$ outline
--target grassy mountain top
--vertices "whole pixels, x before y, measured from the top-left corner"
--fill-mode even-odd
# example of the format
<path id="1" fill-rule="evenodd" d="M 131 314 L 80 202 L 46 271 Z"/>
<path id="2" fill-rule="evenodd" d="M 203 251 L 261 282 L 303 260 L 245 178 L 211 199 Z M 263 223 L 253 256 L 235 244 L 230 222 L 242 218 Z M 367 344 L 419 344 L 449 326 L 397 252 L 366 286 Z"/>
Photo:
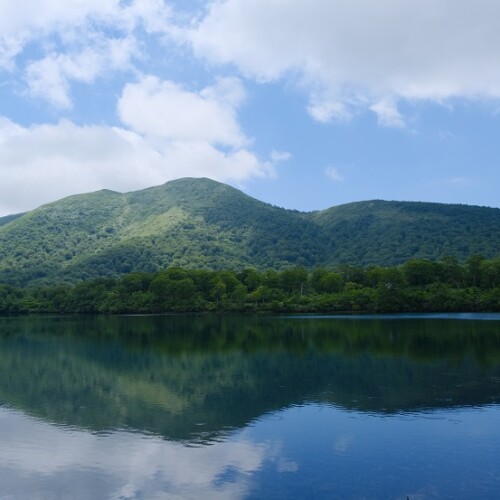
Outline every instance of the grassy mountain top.
<path id="1" fill-rule="evenodd" d="M 107 190 L 68 197 L 24 214 L 0 218 L 0 281 L 20 285 L 48 282 L 68 282 L 99 276 L 119 275 L 136 270 L 152 272 L 173 265 L 189 268 L 236 268 L 251 267 L 280 269 L 291 265 L 318 266 L 333 266 L 343 263 L 358 265 L 394 265 L 414 257 L 437 259 L 445 255 L 456 255 L 461 261 L 476 252 L 490 258 L 498 254 L 500 247 L 500 209 L 429 203 L 371 201 L 347 204 L 312 213 L 305 213 L 279 208 L 257 200 L 230 186 L 208 179 L 183 178 L 163 185 L 123 194 Z"/>

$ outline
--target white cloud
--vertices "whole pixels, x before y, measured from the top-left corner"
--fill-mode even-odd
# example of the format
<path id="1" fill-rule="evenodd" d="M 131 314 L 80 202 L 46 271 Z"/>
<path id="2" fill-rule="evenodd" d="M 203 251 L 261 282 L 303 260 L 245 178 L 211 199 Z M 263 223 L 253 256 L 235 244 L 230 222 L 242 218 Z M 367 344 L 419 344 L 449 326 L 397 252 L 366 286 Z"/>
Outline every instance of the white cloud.
<path id="1" fill-rule="evenodd" d="M 9 0 L 0 0 L 0 39 L 17 39 L 25 42 L 32 39 L 42 38 L 52 33 L 58 33 L 63 34 L 74 29 L 81 31 L 100 29 L 111 27 L 130 32 L 139 27 L 143 28 L 147 33 L 166 33 L 171 27 L 172 10 L 168 3 L 162 0 L 67 0 L 63 1 L 45 0 L 23 0 L 22 9 L 18 3 Z"/>
<path id="2" fill-rule="evenodd" d="M 292 157 L 291 153 L 281 151 L 273 150 L 271 153 L 271 160 L 274 162 L 281 162 L 290 160 Z"/>
<path id="3" fill-rule="evenodd" d="M 14 59 L 17 54 L 22 50 L 23 42 L 20 38 L 6 36 L 2 36 L 0 39 L 0 69 L 5 69 L 11 71 L 14 69 Z"/>
<path id="4" fill-rule="evenodd" d="M 348 117 L 360 109 L 371 109 L 376 112 L 382 125 L 403 126 L 403 120 L 396 107 L 399 99 L 440 101 L 452 98 L 500 98 L 500 52 L 496 49 L 500 43 L 500 3 L 496 0 L 481 0 L 477 3 L 466 0 L 380 0 L 374 3 L 363 0 L 296 0 L 290 3 L 279 0 L 220 0 L 209 3 L 206 15 L 186 35 L 197 55 L 213 63 L 234 65 L 247 77 L 262 81 L 290 78 L 310 93 L 309 113 L 319 122 Z"/>
<path id="5" fill-rule="evenodd" d="M 309 94 L 308 112 L 318 122 L 348 119 L 361 110 L 374 110 L 381 125 L 402 127 L 405 120 L 397 110 L 398 100 L 431 100 L 440 102 L 455 97 L 500 99 L 500 54 L 496 49 L 500 41 L 500 4 L 495 0 L 481 0 L 477 3 L 466 0 L 380 0 L 376 2 L 361 0 L 296 0 L 290 3 L 279 0 L 220 0 L 207 2 L 197 17 L 185 22 L 167 0 L 24 0 L 22 9 L 12 1 L 0 0 L 0 67 L 13 71 L 26 60 L 17 57 L 31 41 L 37 43 L 38 56 L 21 69 L 26 78 L 31 95 L 47 99 L 57 107 L 71 107 L 71 81 L 90 83 L 110 72 L 127 68 L 134 57 L 147 59 L 147 52 L 159 39 L 182 44 L 188 42 L 196 55 L 214 64 L 228 64 L 237 67 L 242 75 L 262 82 L 287 78 Z"/>
<path id="6" fill-rule="evenodd" d="M 87 192 L 105 188 L 121 191 L 129 191 L 163 183 L 169 180 L 185 176 L 205 176 L 218 180 L 240 183 L 251 177 L 272 175 L 278 159 L 261 160 L 249 150 L 242 148 L 222 152 L 205 140 L 157 140 L 123 128 L 102 126 L 79 126 L 65 120 L 53 125 L 38 125 L 23 127 L 0 117 L 0 215 L 28 210 L 71 194 Z"/>
<path id="7" fill-rule="evenodd" d="M 26 80 L 29 92 L 32 96 L 44 98 L 58 108 L 70 108 L 72 104 L 69 93 L 71 80 L 88 83 L 94 82 L 96 78 L 111 70 L 125 70 L 131 68 L 131 59 L 136 52 L 136 46 L 134 41 L 131 37 L 120 39 L 106 39 L 100 40 L 92 46 L 71 54 L 51 53 L 42 59 L 29 63 L 26 70 Z"/>
<path id="8" fill-rule="evenodd" d="M 135 84 L 127 84 L 118 103 L 119 114 L 122 121 L 137 131 L 152 136 L 162 136 L 170 140 L 189 141 L 204 141 L 212 145 L 216 144 L 240 148 L 247 140 L 238 123 L 236 113 L 237 108 L 244 98 L 244 90 L 239 79 L 222 79 L 213 87 L 206 88 L 200 92 L 191 92 L 170 81 L 161 81 L 155 77 L 150 76 Z"/>
<path id="9" fill-rule="evenodd" d="M 390 100 L 381 100 L 370 107 L 371 110 L 377 115 L 379 124 L 383 126 L 392 127 L 404 127 L 405 125 L 404 119 L 398 110 L 396 104 Z"/>
<path id="10" fill-rule="evenodd" d="M 68 83 L 63 66 L 65 66 L 65 57 L 61 57 L 56 55 L 53 55 L 32 63 L 28 66 L 26 78 L 30 94 L 33 96 L 43 97 L 58 108 L 67 108 L 71 107 L 71 101 L 69 95 L 69 88 Z"/>
<path id="11" fill-rule="evenodd" d="M 69 30 L 79 28 L 91 21 L 112 19 L 120 9 L 120 0 L 67 0 L 63 1 L 45 0 L 23 0 L 22 6 L 16 2 L 8 0 L 0 0 L 0 66 L 12 70 L 15 64 L 15 57 L 21 53 L 28 42 L 38 39 L 43 39 L 52 33 L 57 32 L 63 34 Z"/>
<path id="12" fill-rule="evenodd" d="M 2 180 L 0 187 L 0 213 L 23 211 L 76 192 L 86 192 L 106 187 L 119 190 L 128 190 L 138 186 L 142 187 L 163 181 L 160 168 L 162 155 L 150 148 L 140 136 L 121 129 L 97 126 L 79 127 L 68 121 L 62 121 L 55 125 L 39 125 L 25 128 L 3 119 L 0 123 L 0 176 Z"/>
<path id="13" fill-rule="evenodd" d="M 145 137 L 147 141 L 163 152 L 169 164 L 169 173 L 177 172 L 178 176 L 185 175 L 206 176 L 220 180 L 233 180 L 240 183 L 249 178 L 270 176 L 274 175 L 275 165 L 290 158 L 289 153 L 272 151 L 269 160 L 261 161 L 247 148 L 251 141 L 243 132 L 238 121 L 238 110 L 246 98 L 246 92 L 240 80 L 236 78 L 221 78 L 213 85 L 198 91 L 190 91 L 172 81 L 162 81 L 152 76 L 146 76 L 138 83 L 126 85 L 118 103 L 118 110 L 121 120 L 135 132 Z"/>
<path id="14" fill-rule="evenodd" d="M 216 102 L 220 105 L 234 110 L 243 104 L 246 99 L 246 91 L 240 79 L 233 77 L 227 77 L 225 78 L 219 78 L 215 85 L 207 87 L 200 92 L 200 95 L 207 100 Z"/>
<path id="15" fill-rule="evenodd" d="M 168 165 L 165 170 L 170 179 L 186 176 L 207 177 L 222 181 L 234 181 L 240 183 L 251 177 L 267 177 L 273 175 L 276 162 L 272 160 L 262 161 L 253 153 L 246 149 L 241 149 L 231 152 L 223 152 L 204 141 L 175 141 L 166 145 L 163 151 L 164 160 Z"/>
<path id="16" fill-rule="evenodd" d="M 317 121 L 321 123 L 328 123 L 333 120 L 342 121 L 351 118 L 351 112 L 343 103 L 316 96 L 311 99 L 311 101 L 307 109 L 308 113 Z"/>
<path id="17" fill-rule="evenodd" d="M 63 2 L 51 0 L 23 0 L 22 9 L 19 3 L 8 0 L 1 0 L 0 5 L 0 33 L 4 36 L 14 36 L 25 33 L 36 31 L 46 32 L 69 25 L 80 25 L 87 19 L 102 19 L 110 17 L 120 10 L 120 0 L 67 0 Z"/>
<path id="18" fill-rule="evenodd" d="M 326 176 L 331 180 L 335 182 L 340 182 L 344 181 L 344 177 L 336 167 L 332 166 L 328 166 L 327 168 L 326 166 L 325 172 Z"/>
<path id="19" fill-rule="evenodd" d="M 20 9 L 13 1 L 0 0 L 0 67 L 14 73 L 19 70 L 23 75 L 30 95 L 47 100 L 56 107 L 65 109 L 71 107 L 70 86 L 72 81 L 92 83 L 98 78 L 115 72 L 133 68 L 132 59 L 145 57 L 147 45 L 144 40 L 152 41 L 151 35 L 165 37 L 176 29 L 171 22 L 171 7 L 162 0 L 69 0 L 62 2 L 50 0 L 26 0 Z M 30 43 L 37 51 L 27 53 L 22 61 L 19 57 Z"/>

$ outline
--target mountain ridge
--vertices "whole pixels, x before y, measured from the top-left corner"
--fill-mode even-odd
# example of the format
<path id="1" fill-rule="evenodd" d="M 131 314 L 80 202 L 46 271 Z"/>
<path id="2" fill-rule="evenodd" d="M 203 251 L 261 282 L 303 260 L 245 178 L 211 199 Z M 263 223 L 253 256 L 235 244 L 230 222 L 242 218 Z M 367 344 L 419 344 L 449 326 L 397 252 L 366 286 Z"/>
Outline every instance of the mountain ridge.
<path id="1" fill-rule="evenodd" d="M 311 212 L 284 209 L 256 199 L 228 185 L 205 178 L 182 178 L 149 188 L 123 193 L 107 190 L 69 196 L 26 213 L 0 218 L 0 282 L 21 285 L 74 281 L 100 276 L 114 276 L 133 271 L 153 272 L 172 265 L 215 269 L 252 267 L 281 269 L 293 265 L 312 267 L 346 264 L 361 265 L 395 265 L 415 257 L 436 260 L 446 255 L 453 255 L 462 260 L 473 254 L 482 254 L 486 257 L 495 256 L 500 248 L 500 209 L 467 205 L 376 200 L 349 203 Z"/>

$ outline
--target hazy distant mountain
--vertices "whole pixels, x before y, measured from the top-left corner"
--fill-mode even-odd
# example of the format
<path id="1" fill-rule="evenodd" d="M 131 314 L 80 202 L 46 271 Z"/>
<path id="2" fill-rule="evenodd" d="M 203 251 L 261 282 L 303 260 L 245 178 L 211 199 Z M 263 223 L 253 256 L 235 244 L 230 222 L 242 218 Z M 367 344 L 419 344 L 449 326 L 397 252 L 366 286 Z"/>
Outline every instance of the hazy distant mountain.
<path id="1" fill-rule="evenodd" d="M 71 196 L 24 214 L 0 218 L 0 282 L 19 284 L 77 280 L 91 277 L 123 274 L 134 270 L 153 271 L 172 265 L 194 268 L 281 268 L 292 265 L 317 266 L 332 266 L 343 263 L 358 265 L 395 265 L 413 257 L 437 259 L 446 255 L 455 255 L 461 260 L 472 254 L 482 254 L 486 257 L 497 255 L 500 249 L 500 209 L 482 207 L 428 203 L 372 201 L 347 204 L 316 212 L 306 213 L 276 207 L 257 200 L 227 185 L 207 179 L 183 178 L 163 185 L 125 194 L 104 190 L 90 194 Z"/>
<path id="2" fill-rule="evenodd" d="M 19 213 L 21 214 L 14 214 L 1 217 L 0 218 L 0 226 L 4 225 L 24 215 L 24 213 Z"/>

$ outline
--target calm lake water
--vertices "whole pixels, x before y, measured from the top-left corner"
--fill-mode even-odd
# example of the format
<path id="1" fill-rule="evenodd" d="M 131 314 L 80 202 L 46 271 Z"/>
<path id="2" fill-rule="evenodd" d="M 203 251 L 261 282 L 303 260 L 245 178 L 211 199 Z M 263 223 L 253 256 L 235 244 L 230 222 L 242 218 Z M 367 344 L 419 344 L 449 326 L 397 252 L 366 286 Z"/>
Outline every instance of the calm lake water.
<path id="1" fill-rule="evenodd" d="M 450 315 L 446 316 L 336 317 L 192 316 L 69 318 L 0 318 L 0 499 L 7 499 L 352 499 L 500 499 L 500 315 Z"/>

